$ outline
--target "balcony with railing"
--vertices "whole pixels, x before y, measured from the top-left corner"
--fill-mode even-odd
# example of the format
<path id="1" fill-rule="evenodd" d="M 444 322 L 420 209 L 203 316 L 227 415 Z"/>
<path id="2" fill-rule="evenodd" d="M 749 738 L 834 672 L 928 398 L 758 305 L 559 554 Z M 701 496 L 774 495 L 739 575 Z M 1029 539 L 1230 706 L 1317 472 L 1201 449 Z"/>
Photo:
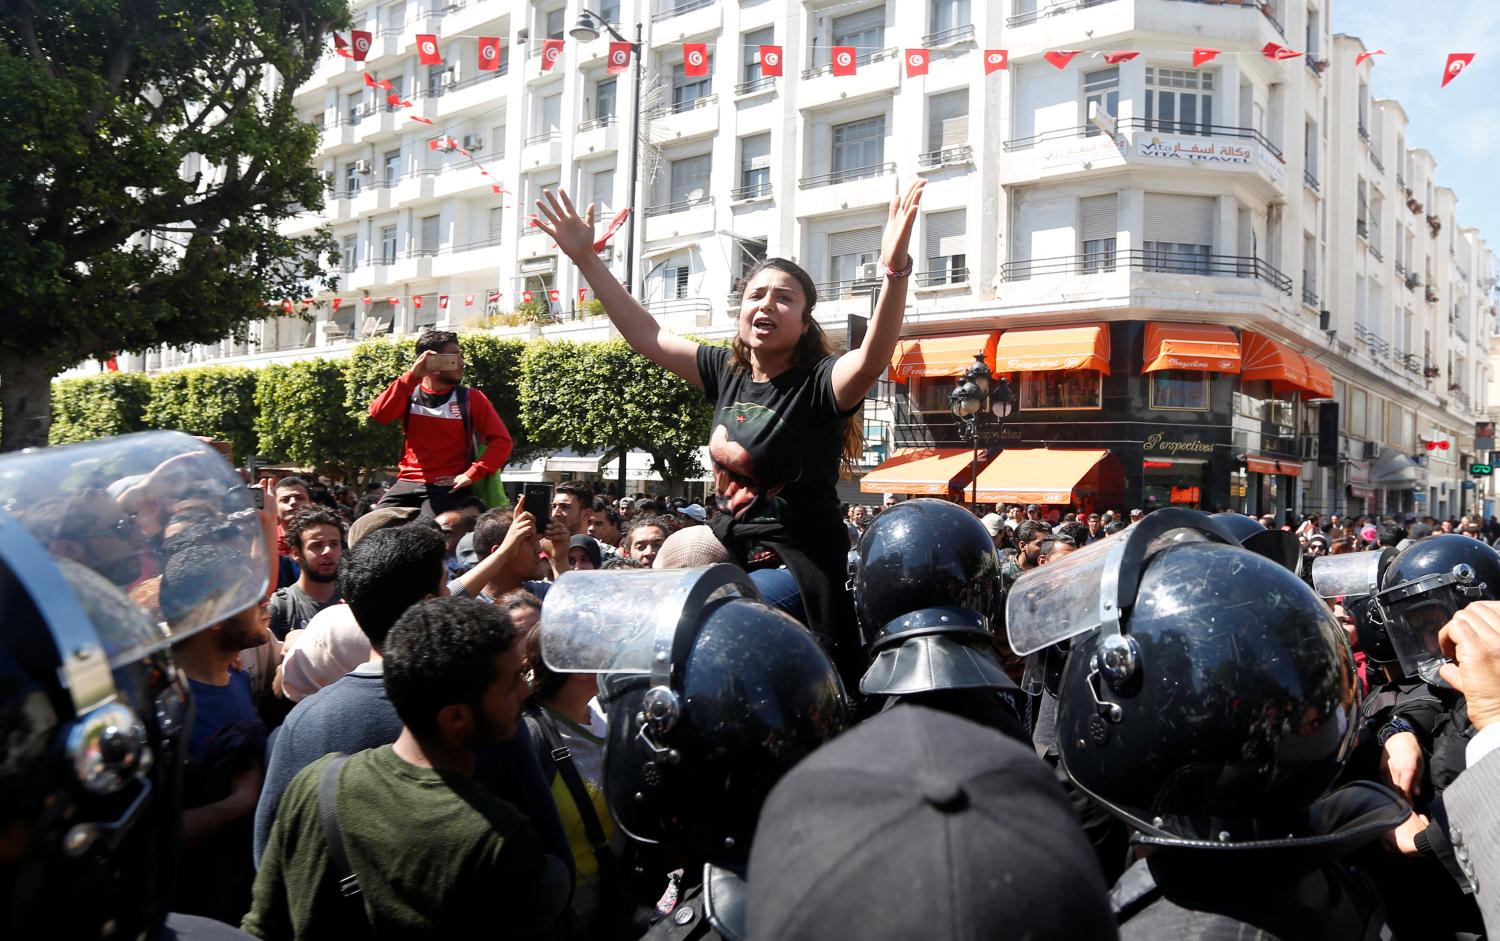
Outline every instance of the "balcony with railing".
<path id="1" fill-rule="evenodd" d="M 918 171 L 924 171 L 935 170 L 953 166 L 972 165 L 974 161 L 972 146 L 967 145 L 960 145 L 923 153 L 918 156 Z"/>
<path id="2" fill-rule="evenodd" d="M 1373 147 L 1369 151 L 1369 158 L 1373 166 L 1382 174 L 1386 171 L 1383 163 L 1378 156 Z"/>
<path id="3" fill-rule="evenodd" d="M 969 283 L 970 271 L 966 266 L 921 272 L 916 275 L 916 283 L 919 288 L 964 287 Z"/>
<path id="4" fill-rule="evenodd" d="M 799 188 L 808 189 L 885 176 L 896 173 L 896 165 L 893 161 L 866 166 L 840 169 L 799 179 Z"/>
<path id="5" fill-rule="evenodd" d="M 1315 309 L 1319 308 L 1319 300 L 1314 285 L 1308 280 L 1304 280 L 1301 289 L 1301 299 L 1303 304 Z"/>
<path id="6" fill-rule="evenodd" d="M 1311 169 L 1304 169 L 1304 182 L 1306 187 L 1316 193 L 1320 191 L 1319 183 Z"/>
<path id="7" fill-rule="evenodd" d="M 735 97 L 741 97 L 772 89 L 776 83 L 776 76 L 761 76 L 761 77 L 737 84 L 734 88 Z"/>
<path id="8" fill-rule="evenodd" d="M 738 202 L 771 198 L 773 194 L 772 183 L 768 180 L 763 180 L 731 189 L 731 199 Z"/>
<path id="9" fill-rule="evenodd" d="M 806 110 L 894 92 L 900 84 L 900 71 L 895 64 L 899 57 L 899 50 L 896 46 L 857 54 L 854 61 L 857 71 L 858 82 L 829 79 L 804 85 L 799 88 L 799 108 Z M 801 74 L 804 81 L 832 76 L 833 65 L 829 63 L 805 69 Z M 874 67 L 877 63 L 892 63 Z"/>
<path id="10" fill-rule="evenodd" d="M 1099 6 L 1113 0 L 1062 0 L 1062 2 L 1047 2 L 1047 0 L 1035 0 L 1035 9 L 1018 13 L 1007 18 L 1006 27 L 1011 28 L 1029 25 L 1051 17 Z"/>
<path id="11" fill-rule="evenodd" d="M 1293 280 L 1260 257 L 1152 250 L 1123 250 L 1048 258 L 1011 261 L 1002 265 L 1001 280 L 1007 282 L 1021 282 L 1046 277 L 1074 277 L 1123 271 L 1180 276 L 1222 277 L 1260 280 L 1282 294 L 1291 295 Z"/>
<path id="12" fill-rule="evenodd" d="M 1368 223 L 1363 219 L 1356 219 L 1356 235 L 1363 239 L 1368 238 Z"/>
<path id="13" fill-rule="evenodd" d="M 694 207 L 708 204 L 712 202 L 712 197 L 708 195 L 701 195 L 686 198 L 668 203 L 647 207 L 644 211 L 644 217 L 651 218 L 681 212 L 685 212 Z"/>
<path id="14" fill-rule="evenodd" d="M 1367 248 L 1370 255 L 1378 261 L 1383 261 L 1383 254 L 1378 247 L 1378 238 L 1373 238 L 1367 242 Z"/>
<path id="15" fill-rule="evenodd" d="M 718 95 L 706 94 L 670 103 L 655 110 L 649 115 L 653 128 L 674 140 L 678 140 L 715 134 L 719 129 Z"/>
<path id="16" fill-rule="evenodd" d="M 1144 164 L 1195 168 L 1196 172 L 1249 174 L 1268 198 L 1285 198 L 1286 175 L 1284 155 L 1278 146 L 1255 128 L 1154 119 L 1129 118 L 1117 122 L 1117 134 L 1111 137 L 1092 124 L 1046 130 L 1002 142 L 1002 149 L 1014 157 L 1000 162 L 1001 182 L 1006 185 L 1023 185 L 1038 180 L 1088 172 L 1101 173 L 1123 166 L 1128 161 Z"/>
<path id="17" fill-rule="evenodd" d="M 675 0 L 671 2 L 659 4 L 657 10 L 651 14 L 651 23 L 658 23 L 693 11 L 710 7 L 714 5 L 715 0 Z"/>
<path id="18" fill-rule="evenodd" d="M 975 30 L 972 24 L 967 24 L 927 34 L 923 37 L 922 46 L 929 48 L 940 46 L 974 42 L 976 37 Z"/>

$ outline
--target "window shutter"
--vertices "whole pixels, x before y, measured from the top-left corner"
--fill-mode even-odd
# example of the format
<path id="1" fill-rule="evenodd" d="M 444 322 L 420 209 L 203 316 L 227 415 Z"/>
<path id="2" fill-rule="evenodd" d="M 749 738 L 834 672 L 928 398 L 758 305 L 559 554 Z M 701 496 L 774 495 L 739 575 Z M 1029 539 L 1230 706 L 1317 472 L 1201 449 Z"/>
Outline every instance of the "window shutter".
<path id="1" fill-rule="evenodd" d="M 834 257 L 848 255 L 852 255 L 879 250 L 882 231 L 878 226 L 869 228 L 829 234 L 829 254 Z"/>
<path id="2" fill-rule="evenodd" d="M 762 169 L 770 166 L 770 134 L 766 133 L 747 137 L 742 140 L 742 167 L 748 169 Z"/>
<path id="3" fill-rule="evenodd" d="M 949 256 L 966 254 L 966 210 L 953 210 L 928 214 L 926 218 L 926 230 L 930 257 Z"/>
<path id="4" fill-rule="evenodd" d="M 968 141 L 968 91 L 961 90 L 933 96 L 930 100 L 929 123 L 929 145 L 931 149 L 943 149 L 965 145 Z"/>
<path id="5" fill-rule="evenodd" d="M 1214 201 L 1212 197 L 1171 194 L 1147 194 L 1145 204 L 1145 241 L 1213 246 Z"/>
<path id="6" fill-rule="evenodd" d="M 1117 194 L 1109 193 L 1084 198 L 1080 200 L 1080 229 L 1082 242 L 1116 238 L 1118 230 L 1117 213 Z"/>

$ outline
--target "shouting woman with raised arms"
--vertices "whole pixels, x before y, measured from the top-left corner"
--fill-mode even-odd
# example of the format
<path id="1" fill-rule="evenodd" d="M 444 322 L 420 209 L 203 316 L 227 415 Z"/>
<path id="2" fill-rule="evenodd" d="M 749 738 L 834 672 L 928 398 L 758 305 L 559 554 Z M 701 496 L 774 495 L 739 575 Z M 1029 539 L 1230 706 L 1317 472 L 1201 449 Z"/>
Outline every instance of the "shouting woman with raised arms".
<path id="1" fill-rule="evenodd" d="M 884 278 L 874 316 L 861 346 L 836 356 L 812 314 L 817 298 L 814 281 L 802 267 L 787 259 L 769 258 L 755 265 L 742 284 L 736 336 L 729 349 L 702 345 L 669 332 L 620 284 L 594 252 L 593 206 L 580 215 L 565 192 L 544 192 L 538 224 L 578 266 L 618 331 L 637 352 L 703 390 L 716 407 L 709 447 L 720 514 L 714 521 L 714 533 L 742 563 L 761 548 L 774 550 L 798 581 L 811 628 L 829 645 L 847 680 L 858 679 L 864 665 L 850 600 L 844 588 L 848 539 L 835 490 L 841 462 L 851 463 L 862 451 L 862 429 L 849 421 L 889 362 L 899 337 L 912 262 L 908 245 L 925 183 L 920 180 L 891 202 L 881 248 Z"/>

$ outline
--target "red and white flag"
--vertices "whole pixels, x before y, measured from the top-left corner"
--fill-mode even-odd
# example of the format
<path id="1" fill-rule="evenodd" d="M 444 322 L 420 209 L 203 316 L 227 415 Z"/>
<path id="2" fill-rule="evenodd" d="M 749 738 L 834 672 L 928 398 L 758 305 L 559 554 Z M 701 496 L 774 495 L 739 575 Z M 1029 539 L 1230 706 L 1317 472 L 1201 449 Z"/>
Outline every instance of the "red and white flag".
<path id="1" fill-rule="evenodd" d="M 625 71 L 630 66 L 632 50 L 631 44 L 627 42 L 612 42 L 609 44 L 606 70 L 606 74 L 617 74 Z"/>
<path id="2" fill-rule="evenodd" d="M 388 104 L 392 107 L 396 107 L 405 108 L 413 106 L 413 102 L 403 98 L 398 94 L 393 93 L 387 96 Z"/>
<path id="3" fill-rule="evenodd" d="M 503 187 L 498 184 L 491 184 L 493 194 L 500 194 L 504 192 Z"/>
<path id="4" fill-rule="evenodd" d="M 340 308 L 342 304 L 342 297 L 334 297 L 331 301 L 331 311 L 337 312 Z"/>
<path id="5" fill-rule="evenodd" d="M 1445 88 L 1450 83 L 1470 65 L 1475 57 L 1476 53 L 1449 53 L 1447 60 L 1443 78 L 1440 87 Z"/>
<path id="6" fill-rule="evenodd" d="M 393 306 L 399 306 L 402 298 L 395 296 L 387 296 L 387 302 Z"/>
<path id="7" fill-rule="evenodd" d="M 439 295 L 438 302 L 440 309 L 446 311 L 449 307 L 449 295 Z"/>
<path id="8" fill-rule="evenodd" d="M 282 306 L 282 311 L 286 313 L 292 313 L 294 308 L 293 300 L 288 299 L 283 301 Z"/>
<path id="9" fill-rule="evenodd" d="M 1366 61 L 1377 55 L 1387 55 L 1386 50 L 1382 49 L 1375 49 L 1377 50 L 1361 52 L 1357 54 L 1355 62 L 1356 66 L 1363 64 Z"/>
<path id="10" fill-rule="evenodd" d="M 439 65 L 443 62 L 435 34 L 417 34 L 416 38 L 419 57 L 419 62 L 424 65 Z"/>
<path id="11" fill-rule="evenodd" d="M 587 288 L 580 288 L 577 290 L 578 298 L 578 302 L 581 304 L 586 301 L 587 292 Z"/>
<path id="12" fill-rule="evenodd" d="M 557 38 L 550 38 L 543 41 L 541 60 L 541 72 L 548 72 L 552 69 L 563 52 L 564 46 L 564 40 Z"/>
<path id="13" fill-rule="evenodd" d="M 1199 67 L 1215 58 L 1220 54 L 1221 50 L 1215 48 L 1203 47 L 1194 47 L 1193 54 L 1192 64 L 1194 68 Z"/>
<path id="14" fill-rule="evenodd" d="M 502 295 L 500 291 L 490 291 L 487 296 L 487 303 L 492 304 L 498 304 Z"/>
<path id="15" fill-rule="evenodd" d="M 782 59 L 783 55 L 782 47 L 778 45 L 760 45 L 758 51 L 758 55 L 762 76 L 779 77 L 783 75 Z"/>
<path id="16" fill-rule="evenodd" d="M 684 64 L 684 75 L 691 77 L 702 77 L 708 75 L 709 59 L 706 44 L 700 43 L 683 44 Z"/>
<path id="17" fill-rule="evenodd" d="M 501 63 L 501 56 L 502 46 L 500 37 L 480 37 L 478 41 L 478 69 L 488 71 L 498 70 Z"/>
<path id="18" fill-rule="evenodd" d="M 1117 64 L 1135 59 L 1140 55 L 1139 51 L 1127 50 L 1104 53 L 1103 57 L 1107 64 Z"/>
<path id="19" fill-rule="evenodd" d="M 337 31 L 332 33 L 332 38 L 336 49 L 348 48 L 348 41 L 343 38 Z"/>
<path id="20" fill-rule="evenodd" d="M 420 295 L 414 295 L 412 299 L 414 308 L 419 309 L 423 308 L 423 297 Z"/>
<path id="21" fill-rule="evenodd" d="M 1279 61 L 1298 57 L 1301 53 L 1297 51 L 1273 42 L 1269 42 L 1261 49 L 1261 54 L 1272 60 Z"/>
<path id="22" fill-rule="evenodd" d="M 105 368 L 111 372 L 118 372 L 119 370 L 118 358 L 116 356 L 112 356 L 105 362 Z"/>
<path id="23" fill-rule="evenodd" d="M 602 252 L 610 240 L 627 218 L 630 212 L 630 207 L 624 207 L 611 220 L 602 236 L 593 243 L 593 249 L 596 253 Z"/>
<path id="24" fill-rule="evenodd" d="M 906 54 L 906 74 L 908 78 L 928 75 L 930 59 L 928 49 L 907 49 Z"/>
<path id="25" fill-rule="evenodd" d="M 472 307 L 476 298 L 476 294 L 465 294 L 465 307 Z"/>
<path id="26" fill-rule="evenodd" d="M 373 303 L 373 298 L 367 295 L 361 298 L 363 306 L 368 306 Z"/>
<path id="27" fill-rule="evenodd" d="M 553 289 L 547 292 L 549 301 L 555 303 L 560 302 L 560 291 Z"/>
<path id="28" fill-rule="evenodd" d="M 837 76 L 851 76 L 857 73 L 857 56 L 855 46 L 833 46 L 831 52 L 832 73 Z"/>
<path id="29" fill-rule="evenodd" d="M 433 119 L 428 118 L 416 115 L 410 115 L 409 119 L 428 125 L 433 125 L 434 123 Z"/>
<path id="30" fill-rule="evenodd" d="M 1065 69 L 1074 58 L 1081 53 L 1081 50 L 1051 50 L 1044 53 L 1044 58 L 1055 67 L 1059 69 Z"/>
<path id="31" fill-rule="evenodd" d="M 364 72 L 362 75 L 364 83 L 367 87 L 378 89 L 391 90 L 393 86 L 390 80 L 377 80 L 368 72 Z"/>
<path id="32" fill-rule="evenodd" d="M 529 290 L 524 290 L 522 293 L 522 299 L 523 303 L 531 303 L 533 299 L 533 293 Z"/>
<path id="33" fill-rule="evenodd" d="M 996 71 L 1008 69 L 1008 50 L 998 49 L 985 50 L 984 61 L 985 73 L 990 74 Z"/>
<path id="34" fill-rule="evenodd" d="M 351 32 L 352 58 L 357 61 L 365 61 L 372 42 L 372 33 L 368 31 L 354 30 Z"/>

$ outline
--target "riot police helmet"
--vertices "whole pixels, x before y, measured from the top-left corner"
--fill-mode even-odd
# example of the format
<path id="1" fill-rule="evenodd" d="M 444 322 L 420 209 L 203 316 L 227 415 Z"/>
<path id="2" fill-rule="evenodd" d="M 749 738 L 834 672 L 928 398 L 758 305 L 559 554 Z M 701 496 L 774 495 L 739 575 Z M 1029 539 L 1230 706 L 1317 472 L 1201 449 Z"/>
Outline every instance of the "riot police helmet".
<path id="1" fill-rule="evenodd" d="M 1302 554 L 1299 540 L 1294 533 L 1280 529 L 1268 529 L 1257 520 L 1243 514 L 1231 512 L 1212 514 L 1214 519 L 1231 532 L 1242 547 L 1271 560 L 1294 572 L 1298 572 Z"/>
<path id="2" fill-rule="evenodd" d="M 1417 540 L 1398 553 L 1385 570 L 1374 598 L 1376 615 L 1382 622 L 1403 673 L 1437 686 L 1446 686 L 1438 671 L 1444 660 L 1438 644 L 1438 633 L 1458 611 L 1474 600 L 1494 600 L 1500 596 L 1500 555 L 1483 541 L 1455 533 L 1435 535 Z"/>
<path id="3" fill-rule="evenodd" d="M 181 811 L 178 785 L 190 721 L 189 687 L 173 664 L 171 645 L 257 604 L 265 595 L 269 573 L 264 530 L 248 490 L 216 451 L 183 434 L 157 432 L 7 455 L 0 459 L 0 721 L 0 892 L 4 897 L 7 923 L 16 937 L 153 937 L 163 932 L 173 880 Z M 156 539 L 172 505 L 191 499 L 214 521 L 194 544 L 220 552 L 224 564 L 213 581 L 165 618 L 154 600 L 162 561 Z"/>
<path id="4" fill-rule="evenodd" d="M 859 684 L 861 692 L 870 695 L 902 695 L 942 690 L 1015 688 L 993 652 L 993 619 L 998 597 L 998 560 L 993 541 L 983 523 L 959 505 L 936 499 L 914 499 L 896 505 L 876 517 L 859 542 L 857 568 L 853 584 L 856 612 L 873 661 Z"/>
<path id="5" fill-rule="evenodd" d="M 1197 511 L 1167 507 L 1111 540 L 1102 541 L 1022 577 L 1012 590 L 1007 613 L 1011 644 L 1023 654 L 1071 637 L 1071 648 L 1060 680 L 1058 738 L 1061 766 L 1075 785 L 1147 838 L 1228 848 L 1296 837 L 1299 816 L 1332 785 L 1354 742 L 1359 701 L 1352 655 L 1342 630 L 1326 604 L 1290 570 L 1242 547 L 1224 525 Z"/>
<path id="6" fill-rule="evenodd" d="M 609 727 L 603 771 L 605 797 L 616 822 L 634 839 L 699 854 L 713 863 L 743 864 L 763 801 L 782 773 L 846 725 L 846 698 L 837 670 L 812 634 L 794 619 L 762 602 L 747 574 L 731 564 L 691 569 L 565 573 L 549 592 L 539 627 L 544 661 L 557 672 L 597 672 Z"/>
<path id="7" fill-rule="evenodd" d="M 1311 564 L 1312 585 L 1319 595 L 1330 601 L 1340 600 L 1345 610 L 1354 621 L 1358 647 L 1371 662 L 1383 665 L 1397 662 L 1397 657 L 1373 597 L 1379 589 L 1384 573 L 1399 551 L 1393 547 L 1385 547 L 1378 550 L 1317 557 Z"/>

